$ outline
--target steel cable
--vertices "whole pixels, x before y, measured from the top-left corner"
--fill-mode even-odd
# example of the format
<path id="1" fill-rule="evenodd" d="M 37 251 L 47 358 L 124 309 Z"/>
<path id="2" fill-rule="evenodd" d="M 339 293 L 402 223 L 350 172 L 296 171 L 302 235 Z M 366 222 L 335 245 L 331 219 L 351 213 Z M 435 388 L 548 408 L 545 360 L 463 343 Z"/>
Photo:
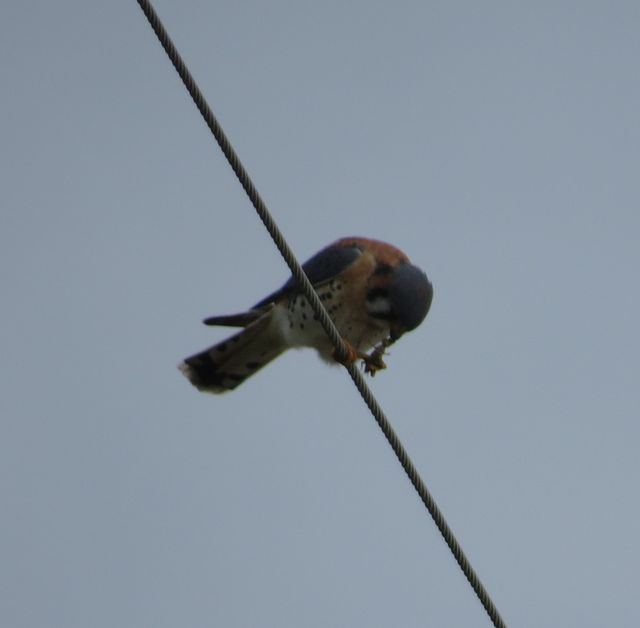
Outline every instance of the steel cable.
<path id="1" fill-rule="evenodd" d="M 349 353 L 346 345 L 284 237 L 199 88 L 149 0 L 137 0 L 156 35 L 220 147 L 267 230 L 305 295 L 336 350 L 336 359 L 345 360 Z M 356 365 L 352 364 L 346 367 L 355 385 L 393 450 L 452 553 L 495 627 L 507 628 L 490 596 L 473 568 L 426 485 L 423 481 L 396 433 Z"/>

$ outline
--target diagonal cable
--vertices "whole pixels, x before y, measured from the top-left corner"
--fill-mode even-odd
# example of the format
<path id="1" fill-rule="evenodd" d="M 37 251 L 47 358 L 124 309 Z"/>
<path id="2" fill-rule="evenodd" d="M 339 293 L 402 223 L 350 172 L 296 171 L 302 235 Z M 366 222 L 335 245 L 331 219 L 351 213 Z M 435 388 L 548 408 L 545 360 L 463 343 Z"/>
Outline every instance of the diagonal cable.
<path id="1" fill-rule="evenodd" d="M 304 293 L 325 331 L 336 349 L 336 359 L 341 360 L 348 356 L 348 349 L 312 285 L 254 185 L 227 137 L 162 23 L 149 0 L 137 0 L 155 33 L 197 107 L 215 138 L 259 216 Z M 507 628 L 490 596 L 473 568 L 426 485 L 423 481 L 387 417 L 371 391 L 358 367 L 353 364 L 346 367 L 353 381 L 435 523 L 463 572 L 496 628 Z"/>

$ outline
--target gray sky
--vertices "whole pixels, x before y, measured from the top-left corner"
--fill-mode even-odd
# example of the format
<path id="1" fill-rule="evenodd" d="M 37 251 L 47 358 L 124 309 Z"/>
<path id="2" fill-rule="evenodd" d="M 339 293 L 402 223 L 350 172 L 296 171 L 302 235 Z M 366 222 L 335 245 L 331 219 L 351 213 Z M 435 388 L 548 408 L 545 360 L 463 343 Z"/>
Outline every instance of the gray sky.
<path id="1" fill-rule="evenodd" d="M 13 628 L 168 627 L 488 626 L 485 614 L 344 371 L 324 366 L 311 351 L 290 352 L 235 392 L 218 397 L 199 394 L 175 369 L 178 360 L 224 336 L 199 320 L 250 305 L 286 280 L 287 271 L 135 2 L 7 2 L 0 21 L 2 97 L 0 171 L 1 383 L 0 406 L 0 622 Z M 637 595 L 639 442 L 639 385 L 640 151 L 639 4 L 635 2 L 157 2 L 155 6 L 291 244 L 302 260 L 339 236 L 358 234 L 392 241 L 427 271 L 435 286 L 435 302 L 427 321 L 393 348 L 388 370 L 371 381 L 374 390 L 508 624 L 521 627 L 639 626 Z"/>

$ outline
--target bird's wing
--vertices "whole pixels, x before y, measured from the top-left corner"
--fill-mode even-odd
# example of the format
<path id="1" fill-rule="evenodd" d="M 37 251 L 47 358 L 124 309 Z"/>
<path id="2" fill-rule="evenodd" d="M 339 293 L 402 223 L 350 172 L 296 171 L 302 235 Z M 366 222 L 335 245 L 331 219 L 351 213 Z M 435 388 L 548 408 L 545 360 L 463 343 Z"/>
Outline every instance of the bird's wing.
<path id="1" fill-rule="evenodd" d="M 348 268 L 362 253 L 362 249 L 351 242 L 343 244 L 341 240 L 320 251 L 304 263 L 302 267 L 312 284 L 316 286 L 332 279 Z M 213 316 L 207 318 L 203 321 L 205 325 L 216 326 L 246 327 L 257 320 L 272 308 L 274 303 L 284 295 L 296 289 L 298 282 L 292 276 L 283 286 L 260 301 L 247 311 L 229 315 Z"/>
<path id="2" fill-rule="evenodd" d="M 354 263 L 362 253 L 361 249 L 353 244 L 343 245 L 338 242 L 328 246 L 320 251 L 304 263 L 302 267 L 312 284 L 316 286 L 337 276 Z M 256 310 L 276 301 L 285 294 L 294 290 L 298 287 L 298 281 L 292 276 L 281 288 L 266 297 L 253 306 L 252 310 Z"/>

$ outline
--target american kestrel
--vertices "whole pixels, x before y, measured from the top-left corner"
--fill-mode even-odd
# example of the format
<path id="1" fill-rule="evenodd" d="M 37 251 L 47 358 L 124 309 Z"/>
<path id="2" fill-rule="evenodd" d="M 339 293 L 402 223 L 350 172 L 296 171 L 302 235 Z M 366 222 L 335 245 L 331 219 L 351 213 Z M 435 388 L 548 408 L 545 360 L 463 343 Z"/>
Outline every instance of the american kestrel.
<path id="1" fill-rule="evenodd" d="M 432 301 L 433 289 L 425 273 L 411 263 L 406 255 L 394 246 L 380 241 L 358 237 L 348 237 L 339 240 L 320 251 L 303 264 L 303 268 L 349 349 L 348 364 L 362 358 L 367 372 L 372 374 L 385 367 L 382 357 L 386 348 L 403 334 L 416 328 L 426 317 Z M 214 316 L 204 320 L 205 324 L 244 328 L 225 340 L 184 360 L 178 367 L 196 388 L 205 392 L 222 393 L 235 388 L 286 350 L 293 347 L 313 347 L 327 361 L 336 363 L 334 348 L 302 292 L 293 276 L 278 290 L 264 298 L 247 311 L 227 316 Z"/>

